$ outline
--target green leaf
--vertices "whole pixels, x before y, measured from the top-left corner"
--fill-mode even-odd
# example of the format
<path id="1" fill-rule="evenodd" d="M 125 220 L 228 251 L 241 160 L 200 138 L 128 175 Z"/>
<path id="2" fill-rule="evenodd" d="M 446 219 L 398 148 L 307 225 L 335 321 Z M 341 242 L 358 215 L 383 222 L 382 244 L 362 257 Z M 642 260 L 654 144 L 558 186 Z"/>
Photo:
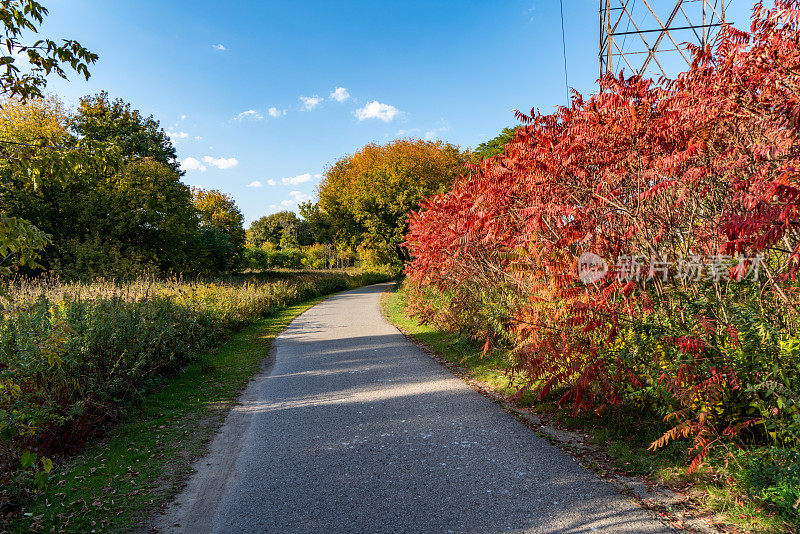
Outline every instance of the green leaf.
<path id="1" fill-rule="evenodd" d="M 28 468 L 36 462 L 37 456 L 36 454 L 30 451 L 26 451 L 21 455 L 20 460 L 23 468 Z"/>
<path id="2" fill-rule="evenodd" d="M 37 489 L 44 490 L 47 486 L 49 478 L 49 474 L 45 471 L 41 471 L 36 473 L 33 477 L 33 482 Z"/>

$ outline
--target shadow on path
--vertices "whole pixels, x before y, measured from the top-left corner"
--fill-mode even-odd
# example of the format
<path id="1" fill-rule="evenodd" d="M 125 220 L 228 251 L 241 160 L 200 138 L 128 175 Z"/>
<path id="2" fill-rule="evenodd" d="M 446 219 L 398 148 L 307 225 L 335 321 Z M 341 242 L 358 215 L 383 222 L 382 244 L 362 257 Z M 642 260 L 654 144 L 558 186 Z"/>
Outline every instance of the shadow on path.
<path id="1" fill-rule="evenodd" d="M 256 378 L 232 415 L 239 427 L 225 429 L 215 442 L 218 456 L 198 462 L 199 473 L 168 515 L 172 531 L 200 532 L 518 532 L 567 533 L 590 532 L 671 532 L 665 526 L 576 463 L 573 458 L 544 441 L 429 358 L 383 319 L 377 306 L 378 294 L 388 286 L 384 284 L 339 294 L 301 315 L 277 340 L 275 364 L 270 374 Z M 202 486 L 217 487 L 216 494 Z"/>

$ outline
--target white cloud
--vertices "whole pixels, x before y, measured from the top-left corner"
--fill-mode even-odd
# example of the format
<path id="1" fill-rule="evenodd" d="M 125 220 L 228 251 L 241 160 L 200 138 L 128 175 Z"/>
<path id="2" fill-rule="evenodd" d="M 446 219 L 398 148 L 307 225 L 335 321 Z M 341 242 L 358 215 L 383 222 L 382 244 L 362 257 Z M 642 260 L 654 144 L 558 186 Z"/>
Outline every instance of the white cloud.
<path id="1" fill-rule="evenodd" d="M 184 114 L 185 115 L 181 115 L 180 119 L 183 120 L 185 120 L 187 116 Z"/>
<path id="2" fill-rule="evenodd" d="M 432 130 L 426 132 L 424 136 L 426 140 L 432 140 L 437 137 L 439 133 L 445 132 L 450 130 L 449 124 L 445 119 L 441 119 L 440 123 L 442 124 L 439 127 Z"/>
<path id="3" fill-rule="evenodd" d="M 262 187 L 262 183 L 259 181 L 257 180 L 247 184 L 247 187 L 255 188 L 259 188 Z"/>
<path id="4" fill-rule="evenodd" d="M 281 178 L 280 180 L 270 179 L 266 181 L 267 185 L 271 186 L 275 186 L 280 184 L 285 185 L 297 185 L 309 182 L 313 180 L 322 178 L 321 174 L 304 173 L 299 175 L 288 177 Z M 297 193 L 295 190 L 291 194 Z"/>
<path id="5" fill-rule="evenodd" d="M 367 119 L 378 119 L 388 123 L 392 121 L 400 112 L 398 109 L 390 105 L 379 102 L 375 100 L 358 109 L 354 113 L 360 122 Z"/>
<path id="6" fill-rule="evenodd" d="M 350 95 L 347 89 L 343 87 L 337 87 L 334 91 L 330 93 L 330 98 L 340 103 L 344 102 L 350 98 Z"/>
<path id="7" fill-rule="evenodd" d="M 399 136 L 409 136 L 413 134 L 419 133 L 422 131 L 418 128 L 414 128 L 410 129 L 399 129 L 396 135 Z"/>
<path id="8" fill-rule="evenodd" d="M 185 132 L 176 132 L 166 131 L 167 135 L 173 140 L 185 139 L 189 137 L 189 134 Z"/>
<path id="9" fill-rule="evenodd" d="M 197 140 L 201 140 L 203 139 L 202 136 L 195 136 L 194 139 Z"/>
<path id="10" fill-rule="evenodd" d="M 324 99 L 316 95 L 312 97 L 299 96 L 299 99 L 302 103 L 302 109 L 305 111 L 311 111 L 317 107 Z"/>
<path id="11" fill-rule="evenodd" d="M 201 163 L 200 161 L 192 157 L 188 157 L 180 162 L 182 170 L 190 171 L 194 171 L 196 170 L 202 172 L 206 172 L 206 166 Z"/>
<path id="12" fill-rule="evenodd" d="M 320 173 L 312 176 L 309 172 L 304 174 L 299 175 L 292 177 L 285 177 L 281 179 L 281 183 L 285 185 L 297 185 L 303 183 L 309 182 L 314 178 L 319 178 L 321 177 Z"/>
<path id="13" fill-rule="evenodd" d="M 203 162 L 212 166 L 216 167 L 221 170 L 232 168 L 237 166 L 239 162 L 236 158 L 214 158 L 210 156 L 203 156 Z"/>
<path id="14" fill-rule="evenodd" d="M 294 190 L 289 193 L 290 198 L 280 201 L 281 206 L 285 207 L 289 207 L 304 202 L 308 201 L 312 199 L 311 195 Z"/>
<path id="15" fill-rule="evenodd" d="M 221 51 L 225 51 L 227 50 L 225 46 L 221 44 L 217 44 L 213 45 L 210 46 L 216 50 Z"/>
<path id="16" fill-rule="evenodd" d="M 270 107 L 268 110 L 268 115 L 269 113 L 270 117 L 276 118 L 287 115 L 286 114 L 286 110 L 280 110 L 275 107 Z"/>
<path id="17" fill-rule="evenodd" d="M 231 120 L 242 122 L 244 120 L 263 120 L 264 116 L 257 111 L 251 109 L 240 113 Z"/>

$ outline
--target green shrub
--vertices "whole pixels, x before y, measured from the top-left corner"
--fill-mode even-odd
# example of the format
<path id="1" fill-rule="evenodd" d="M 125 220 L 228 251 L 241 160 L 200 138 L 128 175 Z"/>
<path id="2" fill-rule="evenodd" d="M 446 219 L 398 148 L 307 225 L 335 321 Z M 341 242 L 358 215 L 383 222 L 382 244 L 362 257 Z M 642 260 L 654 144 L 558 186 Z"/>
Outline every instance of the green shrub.
<path id="1" fill-rule="evenodd" d="M 742 469 L 738 472 L 737 476 L 743 484 L 750 496 L 779 510 L 784 517 L 800 520 L 800 468 L 800 454 L 797 450 L 771 447 L 739 452 L 738 459 Z"/>

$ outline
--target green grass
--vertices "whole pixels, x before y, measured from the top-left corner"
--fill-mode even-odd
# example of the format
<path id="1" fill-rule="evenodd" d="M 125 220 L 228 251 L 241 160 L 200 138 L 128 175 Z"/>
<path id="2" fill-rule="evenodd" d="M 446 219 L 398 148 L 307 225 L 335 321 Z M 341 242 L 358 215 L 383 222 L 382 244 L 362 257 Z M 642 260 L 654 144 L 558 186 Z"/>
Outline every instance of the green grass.
<path id="1" fill-rule="evenodd" d="M 112 532 L 141 530 L 152 514 L 176 495 L 190 468 L 191 461 L 202 453 L 241 391 L 269 353 L 272 341 L 293 318 L 327 297 L 321 297 L 301 304 L 285 308 L 234 335 L 223 347 L 207 352 L 164 388 L 147 396 L 138 406 L 130 410 L 124 422 L 112 430 L 106 438 L 54 470 L 49 487 L 38 495 L 35 500 L 23 506 L 23 515 L 10 526 L 14 532 Z"/>
<path id="2" fill-rule="evenodd" d="M 640 477 L 666 484 L 691 496 L 695 512 L 704 516 L 713 515 L 716 520 L 723 522 L 728 532 L 748 532 L 770 534 L 797 532 L 797 528 L 780 519 L 776 513 L 766 510 L 757 503 L 743 497 L 743 489 L 737 486 L 731 487 L 730 470 L 734 468 L 724 456 L 713 458 L 696 473 L 687 474 L 688 452 L 686 442 L 675 442 L 656 451 L 646 450 L 650 443 L 663 434 L 666 428 L 664 422 L 650 412 L 627 406 L 598 415 L 590 414 L 574 418 L 566 409 L 560 409 L 552 399 L 541 401 L 527 394 L 520 397 L 518 406 L 528 408 L 561 426 L 580 431 L 588 436 L 591 443 L 600 448 L 600 461 L 595 460 L 589 464 L 602 465 L 602 470 Z M 480 344 L 462 335 L 419 323 L 416 319 L 408 317 L 405 311 L 407 298 L 404 286 L 400 285 L 396 290 L 382 294 L 381 306 L 386 318 L 412 339 L 424 344 L 443 360 L 458 364 L 462 372 L 472 379 L 478 380 L 506 396 L 517 392 L 506 371 L 512 363 L 510 353 L 502 350 L 493 350 L 483 357 Z"/>

